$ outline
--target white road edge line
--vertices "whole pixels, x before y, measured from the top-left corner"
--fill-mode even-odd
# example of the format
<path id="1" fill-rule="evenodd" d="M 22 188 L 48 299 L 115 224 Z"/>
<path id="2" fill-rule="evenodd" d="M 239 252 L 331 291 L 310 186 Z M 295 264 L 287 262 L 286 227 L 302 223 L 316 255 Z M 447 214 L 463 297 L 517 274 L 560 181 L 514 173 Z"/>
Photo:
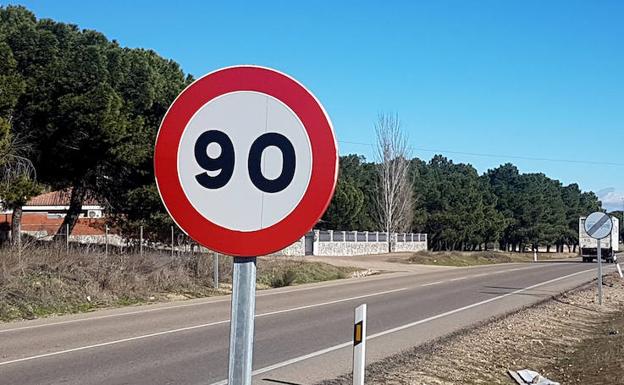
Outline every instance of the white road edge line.
<path id="1" fill-rule="evenodd" d="M 590 272 L 595 272 L 594 268 L 560 277 L 521 289 L 499 296 L 475 303 L 443 313 L 427 318 L 374 334 L 368 337 L 369 340 L 377 338 L 406 329 L 444 317 L 466 310 L 505 298 L 517 294 L 539 287 L 585 273 Z M 253 371 L 252 376 L 258 375 L 296 363 L 328 353 L 347 347 L 352 346 L 352 340 L 344 343 L 311 353 L 278 363 L 259 369 Z M 223 380 L 209 385 L 226 385 L 228 380 Z"/>
<path id="2" fill-rule="evenodd" d="M 230 319 L 208 323 L 148 334 L 117 340 L 102 343 L 79 347 L 53 352 L 33 356 L 25 357 L 8 361 L 0 362 L 0 366 L 54 356 L 80 351 L 118 344 L 126 342 L 144 339 L 159 336 L 181 332 L 222 324 L 230 323 Z M 337 300 L 309 305 L 292 308 L 257 314 L 255 318 L 263 317 L 290 312 L 328 305 L 381 295 L 407 290 L 407 288 L 402 288 L 369 294 Z"/>

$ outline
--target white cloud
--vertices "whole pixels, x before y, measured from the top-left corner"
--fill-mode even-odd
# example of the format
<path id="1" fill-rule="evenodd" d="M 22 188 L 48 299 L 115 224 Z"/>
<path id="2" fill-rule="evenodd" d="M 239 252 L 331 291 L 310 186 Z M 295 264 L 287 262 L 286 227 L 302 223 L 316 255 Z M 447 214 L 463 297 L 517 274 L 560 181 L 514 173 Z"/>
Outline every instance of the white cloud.
<path id="1" fill-rule="evenodd" d="M 602 203 L 604 208 L 608 211 L 622 210 L 624 206 L 624 192 L 615 191 L 615 188 L 609 188 L 599 191 L 597 194 Z"/>

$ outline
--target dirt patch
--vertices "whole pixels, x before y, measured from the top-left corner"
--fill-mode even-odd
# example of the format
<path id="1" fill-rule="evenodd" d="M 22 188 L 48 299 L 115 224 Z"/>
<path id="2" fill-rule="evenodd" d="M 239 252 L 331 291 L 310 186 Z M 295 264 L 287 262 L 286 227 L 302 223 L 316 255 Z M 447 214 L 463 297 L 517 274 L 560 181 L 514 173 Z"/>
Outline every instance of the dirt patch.
<path id="1" fill-rule="evenodd" d="M 510 315 L 495 319 L 471 329 L 462 331 L 372 364 L 367 367 L 367 384 L 447 385 L 454 384 L 493 384 L 510 385 L 515 383 L 507 374 L 508 369 L 516 370 L 529 368 L 563 384 L 622 384 L 624 341 L 624 281 L 616 275 L 605 277 L 604 306 L 597 305 L 595 282 Z M 350 384 L 350 376 L 322 382 L 326 385 Z"/>
<path id="2" fill-rule="evenodd" d="M 533 253 L 518 253 L 494 251 L 468 252 L 437 252 L 423 251 L 408 255 L 398 256 L 390 259 L 390 261 L 411 264 L 435 265 L 444 266 L 465 266 L 484 265 L 501 263 L 528 262 L 533 261 L 534 257 Z M 538 261 L 545 261 L 574 258 L 579 256 L 575 253 L 538 253 Z"/>

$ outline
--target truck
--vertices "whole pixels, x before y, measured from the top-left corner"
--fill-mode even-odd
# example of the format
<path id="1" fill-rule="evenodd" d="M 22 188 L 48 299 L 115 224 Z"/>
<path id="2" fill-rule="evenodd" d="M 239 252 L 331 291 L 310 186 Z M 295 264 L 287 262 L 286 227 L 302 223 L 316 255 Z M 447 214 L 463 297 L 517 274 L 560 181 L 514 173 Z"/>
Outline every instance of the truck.
<path id="1" fill-rule="evenodd" d="M 608 262 L 614 262 L 616 258 L 616 254 L 620 251 L 619 246 L 619 219 L 611 215 L 612 222 L 613 224 L 611 234 L 605 238 L 601 240 L 601 258 Z M 591 262 L 595 259 L 597 259 L 597 240 L 589 236 L 585 230 L 585 226 L 584 226 L 586 217 L 579 217 L 579 251 L 583 262 Z"/>

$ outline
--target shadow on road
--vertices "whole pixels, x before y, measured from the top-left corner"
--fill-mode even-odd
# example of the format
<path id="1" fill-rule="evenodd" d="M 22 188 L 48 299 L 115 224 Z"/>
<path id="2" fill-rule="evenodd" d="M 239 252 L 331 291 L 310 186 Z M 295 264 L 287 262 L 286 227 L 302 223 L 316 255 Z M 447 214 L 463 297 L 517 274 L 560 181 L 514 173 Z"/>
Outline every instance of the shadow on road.
<path id="1" fill-rule="evenodd" d="M 485 290 L 479 292 L 483 294 L 500 295 L 509 294 L 513 292 L 518 290 L 522 290 L 524 288 L 514 287 L 492 286 L 484 286 Z M 559 293 L 555 291 L 545 290 L 539 290 L 531 289 L 526 291 L 518 293 L 514 293 L 513 295 L 518 295 L 538 297 L 551 296 L 558 294 Z M 491 289 L 493 290 L 486 290 Z"/>
<path id="2" fill-rule="evenodd" d="M 261 380 L 265 381 L 279 384 L 288 385 L 303 385 L 303 384 L 291 382 L 278 380 L 274 379 L 264 378 Z"/>

